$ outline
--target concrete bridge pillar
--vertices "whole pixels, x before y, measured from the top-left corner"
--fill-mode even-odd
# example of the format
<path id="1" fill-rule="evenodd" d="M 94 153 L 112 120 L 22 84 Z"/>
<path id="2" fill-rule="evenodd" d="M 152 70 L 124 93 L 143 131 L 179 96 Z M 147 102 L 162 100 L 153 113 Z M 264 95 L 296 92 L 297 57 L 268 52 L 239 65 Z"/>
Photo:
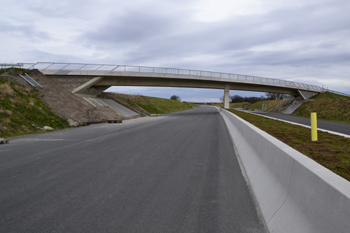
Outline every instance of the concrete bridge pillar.
<path id="1" fill-rule="evenodd" d="M 224 107 L 225 109 L 229 108 L 229 100 L 230 102 L 229 95 L 229 84 L 225 84 L 224 95 Z"/>

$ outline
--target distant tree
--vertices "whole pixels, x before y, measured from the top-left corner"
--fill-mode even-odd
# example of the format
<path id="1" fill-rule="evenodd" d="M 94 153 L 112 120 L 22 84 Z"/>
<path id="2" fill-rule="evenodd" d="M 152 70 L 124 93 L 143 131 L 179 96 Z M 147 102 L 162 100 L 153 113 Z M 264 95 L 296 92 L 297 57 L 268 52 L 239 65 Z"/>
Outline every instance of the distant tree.
<path id="1" fill-rule="evenodd" d="M 267 99 L 263 96 L 259 97 L 244 97 L 237 95 L 233 95 L 235 96 L 229 96 L 230 102 L 233 103 L 237 103 L 246 102 L 253 103 Z M 220 100 L 223 104 L 224 100 L 224 96 L 222 96 L 221 98 L 220 96 Z"/>
<path id="2" fill-rule="evenodd" d="M 235 103 L 244 102 L 244 98 L 243 97 L 238 95 L 233 95 L 235 96 L 230 96 L 231 103 Z"/>
<path id="3" fill-rule="evenodd" d="M 180 97 L 176 95 L 172 95 L 170 98 L 170 99 L 175 100 L 181 101 L 181 98 Z"/>
<path id="4" fill-rule="evenodd" d="M 267 99 L 274 100 L 287 99 L 291 99 L 292 97 L 292 96 L 288 94 L 276 93 L 267 93 L 265 94 L 267 98 Z"/>

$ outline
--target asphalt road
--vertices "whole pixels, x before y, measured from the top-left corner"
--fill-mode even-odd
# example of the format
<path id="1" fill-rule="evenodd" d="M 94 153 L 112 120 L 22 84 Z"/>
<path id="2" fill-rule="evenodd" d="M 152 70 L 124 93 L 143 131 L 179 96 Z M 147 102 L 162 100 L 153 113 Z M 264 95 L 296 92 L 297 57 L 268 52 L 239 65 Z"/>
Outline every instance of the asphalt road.
<path id="1" fill-rule="evenodd" d="M 336 132 L 344 134 L 350 135 L 350 124 L 340 123 L 327 121 L 321 120 L 317 120 L 317 124 L 318 128 Z M 311 126 L 311 122 L 310 118 L 306 118 L 293 116 L 281 114 L 273 113 L 257 112 L 253 112 L 255 113 L 284 120 L 297 123 L 302 124 L 309 126 Z"/>
<path id="2" fill-rule="evenodd" d="M 245 181 L 242 175 L 229 138 L 228 132 L 217 109 L 210 107 L 202 107 L 197 109 L 170 114 L 162 117 L 131 120 L 121 124 L 103 124 L 11 139 L 10 144 L 0 144 L 0 232 L 148 232 L 156 233 L 177 232 L 247 232 L 251 233 L 264 232 Z"/>

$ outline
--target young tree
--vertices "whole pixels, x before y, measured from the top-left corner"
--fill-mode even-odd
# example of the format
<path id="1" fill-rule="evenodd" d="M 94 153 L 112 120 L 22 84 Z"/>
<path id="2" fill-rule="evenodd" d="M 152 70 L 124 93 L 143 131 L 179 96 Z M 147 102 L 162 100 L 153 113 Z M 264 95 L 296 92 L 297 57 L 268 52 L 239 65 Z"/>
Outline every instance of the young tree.
<path id="1" fill-rule="evenodd" d="M 181 101 L 181 98 L 180 97 L 176 95 L 172 95 L 170 98 L 170 99 L 175 100 Z"/>

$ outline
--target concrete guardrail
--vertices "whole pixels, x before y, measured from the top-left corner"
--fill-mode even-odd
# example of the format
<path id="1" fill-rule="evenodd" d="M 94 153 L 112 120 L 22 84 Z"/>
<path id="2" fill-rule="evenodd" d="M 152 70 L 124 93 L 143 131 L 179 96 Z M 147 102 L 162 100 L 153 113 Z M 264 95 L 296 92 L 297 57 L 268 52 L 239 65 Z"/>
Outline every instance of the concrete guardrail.
<path id="1" fill-rule="evenodd" d="M 304 155 L 278 140 L 270 135 L 231 113 L 225 110 L 221 110 L 220 113 L 225 121 L 231 136 L 243 170 L 254 195 L 257 204 L 263 219 L 267 228 L 270 232 L 297 233 L 328 233 L 332 232 L 343 233 L 350 233 L 350 182 L 337 175 Z"/>

